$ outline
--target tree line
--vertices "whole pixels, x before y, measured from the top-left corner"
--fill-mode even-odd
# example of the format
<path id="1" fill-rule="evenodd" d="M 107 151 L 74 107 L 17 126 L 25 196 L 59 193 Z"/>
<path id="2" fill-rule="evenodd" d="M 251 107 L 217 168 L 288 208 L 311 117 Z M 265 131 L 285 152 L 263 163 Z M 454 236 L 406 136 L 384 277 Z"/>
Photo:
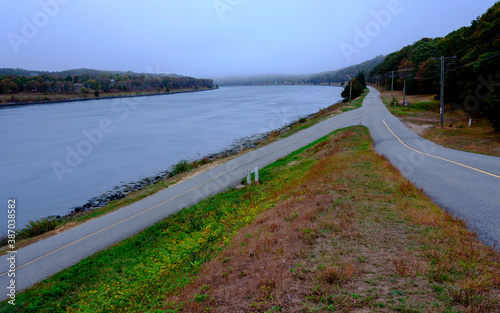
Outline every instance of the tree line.
<path id="1" fill-rule="evenodd" d="M 358 97 L 362 94 L 365 89 L 367 85 L 365 75 L 363 71 L 359 71 L 356 76 L 352 79 L 350 79 L 341 94 L 342 99 L 343 97 L 343 102 L 347 102 Z"/>
<path id="2" fill-rule="evenodd" d="M 454 106 L 452 107 L 463 109 L 472 115 L 481 116 L 490 120 L 497 131 L 500 131 L 500 2 L 497 2 L 480 17 L 472 21 L 471 25 L 454 31 L 442 38 L 424 38 L 417 42 L 388 55 L 382 63 L 374 67 L 369 74 L 370 79 L 384 80 L 390 79 L 393 70 L 395 78 L 394 87 L 400 91 L 403 87 L 402 70 L 406 70 L 406 94 L 437 94 L 436 99 L 440 98 L 440 76 L 441 64 L 440 60 L 435 60 L 442 56 L 451 58 L 445 59 L 445 102 Z"/>
<path id="3" fill-rule="evenodd" d="M 115 73 L 107 73 L 102 71 L 90 70 L 88 72 L 82 71 L 48 72 L 40 73 L 17 69 L 0 69 L 0 92 L 4 94 L 33 93 L 87 93 L 91 91 L 109 92 L 132 91 L 161 91 L 170 92 L 171 90 L 190 89 L 196 90 L 200 88 L 205 89 L 210 89 L 214 87 L 213 79 L 201 79 L 185 76 L 168 76 L 161 74 L 141 74 L 129 72 Z"/>

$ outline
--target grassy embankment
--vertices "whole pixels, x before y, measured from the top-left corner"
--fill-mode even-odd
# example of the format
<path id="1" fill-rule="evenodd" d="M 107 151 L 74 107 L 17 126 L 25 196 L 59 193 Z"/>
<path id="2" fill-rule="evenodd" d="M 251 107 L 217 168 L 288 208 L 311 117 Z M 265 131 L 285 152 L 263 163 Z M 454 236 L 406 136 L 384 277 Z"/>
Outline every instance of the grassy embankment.
<path id="1" fill-rule="evenodd" d="M 31 221 L 27 227 L 19 231 L 17 238 L 17 248 L 21 248 L 38 241 L 62 232 L 89 220 L 103 215 L 138 201 L 173 185 L 183 180 L 218 164 L 235 156 L 229 156 L 225 158 L 214 162 L 207 163 L 207 160 L 203 159 L 189 163 L 182 161 L 172 167 L 172 172 L 176 175 L 165 180 L 147 187 L 143 189 L 129 194 L 123 199 L 112 201 L 106 206 L 88 211 L 83 211 L 68 217 L 61 219 L 42 219 L 35 221 Z M 259 143 L 257 147 L 260 147 L 295 133 L 301 130 L 312 126 L 335 115 L 357 108 L 361 107 L 364 97 L 369 93 L 367 91 L 359 97 L 351 102 L 353 104 L 335 104 L 316 113 L 312 119 L 301 121 L 295 125 L 288 131 L 284 133 L 274 132 L 269 139 L 264 142 Z M 8 249 L 6 245 L 7 241 L 6 238 L 0 240 L 0 255 L 5 254 Z M 244 151 L 240 154 L 248 152 Z"/>
<path id="2" fill-rule="evenodd" d="M 453 105 L 446 105 L 444 112 L 444 127 L 440 128 L 439 101 L 434 100 L 434 95 L 416 95 L 406 96 L 406 99 L 410 101 L 410 108 L 401 108 L 403 96 L 402 91 L 395 91 L 394 93 L 400 106 L 390 106 L 391 99 L 391 92 L 380 89 L 382 100 L 393 114 L 399 118 L 410 128 L 424 138 L 446 147 L 459 150 L 496 156 L 500 156 L 500 133 L 495 131 L 487 119 L 472 118 L 471 128 L 469 125 L 469 117 L 466 112 L 460 109 L 454 109 Z"/>
<path id="3" fill-rule="evenodd" d="M 335 132 L 260 170 L 261 183 L 216 195 L 178 213 L 107 250 L 98 253 L 17 296 L 18 307 L 26 312 L 204 312 L 316 312 L 361 310 L 383 312 L 395 311 L 404 312 L 499 312 L 500 255 L 477 240 L 476 235 L 467 230 L 464 223 L 445 214 L 418 189 L 401 176 L 389 162 L 375 153 L 368 129 L 357 126 Z M 1 312 L 15 312 L 14 308 L 4 303 L 0 306 Z"/>
<path id="4" fill-rule="evenodd" d="M 103 99 L 111 97 L 124 97 L 144 95 L 169 94 L 187 92 L 209 90 L 213 90 L 205 87 L 198 87 L 198 89 L 189 88 L 181 89 L 173 89 L 168 92 L 155 90 L 151 91 L 141 91 L 133 92 L 129 91 L 117 92 L 106 92 L 108 93 L 101 92 L 97 98 L 92 91 L 87 94 L 67 93 L 69 94 L 55 93 L 21 93 L 12 95 L 4 94 L 0 94 L 0 103 L 32 103 L 52 101 L 64 101 L 76 99 Z"/>

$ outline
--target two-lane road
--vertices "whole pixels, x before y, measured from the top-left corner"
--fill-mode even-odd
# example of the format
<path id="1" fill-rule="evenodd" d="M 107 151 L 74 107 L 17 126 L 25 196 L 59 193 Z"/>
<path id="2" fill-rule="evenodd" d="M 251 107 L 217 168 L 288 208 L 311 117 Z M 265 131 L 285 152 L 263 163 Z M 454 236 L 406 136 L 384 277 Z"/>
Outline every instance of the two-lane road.
<path id="1" fill-rule="evenodd" d="M 391 115 L 382 103 L 378 91 L 370 87 L 370 92 L 363 102 L 363 107 L 331 118 L 294 135 L 234 159 L 138 202 L 99 218 L 90 221 L 67 231 L 18 250 L 16 254 L 16 289 L 21 290 L 27 288 L 40 281 L 117 242 L 129 237 L 185 207 L 192 205 L 209 196 L 225 190 L 241 181 L 244 170 L 263 167 L 288 154 L 339 128 L 362 124 L 368 127 L 373 137 L 376 151 L 386 156 L 411 181 L 423 189 L 437 204 L 451 211 L 477 228 L 480 236 L 488 245 L 500 240 L 500 158 L 466 153 L 444 148 L 422 139 L 404 126 L 398 119 Z M 4 255 L 0 262 L 0 286 L 8 286 L 9 255 Z M 0 300 L 6 299 L 6 293 L 0 293 Z"/>

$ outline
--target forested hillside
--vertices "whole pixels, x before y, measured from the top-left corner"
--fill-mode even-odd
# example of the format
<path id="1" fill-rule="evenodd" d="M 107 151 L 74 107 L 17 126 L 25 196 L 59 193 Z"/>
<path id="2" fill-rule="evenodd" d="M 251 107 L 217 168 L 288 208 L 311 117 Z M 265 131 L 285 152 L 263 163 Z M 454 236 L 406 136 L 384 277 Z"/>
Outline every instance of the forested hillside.
<path id="1" fill-rule="evenodd" d="M 383 79 L 390 76 L 392 71 L 407 69 L 406 91 L 408 94 L 435 93 L 439 99 L 440 91 L 440 78 L 441 60 L 431 60 L 435 58 L 445 57 L 445 102 L 453 104 L 455 108 L 463 108 L 471 114 L 488 118 L 499 132 L 500 130 L 500 3 L 498 2 L 480 17 L 473 21 L 470 26 L 461 28 L 449 34 L 443 38 L 424 38 L 419 41 L 396 52 L 389 54 L 381 64 L 374 67 L 369 76 L 373 78 Z M 403 81 L 400 77 L 403 71 L 394 73 L 398 78 L 395 82 L 395 89 L 402 89 Z"/>
<path id="2" fill-rule="evenodd" d="M 44 72 L 30 71 L 22 69 L 5 69 L 0 69 L 0 93 L 13 95 L 21 93 L 44 94 L 52 93 L 67 94 L 75 93 L 82 94 L 86 94 L 90 92 L 97 92 L 144 91 L 166 91 L 184 89 L 199 89 L 197 88 L 209 89 L 213 87 L 213 80 L 209 79 L 200 79 L 172 74 L 145 74 L 129 72 L 111 72 L 88 69 L 79 69 L 60 72 Z"/>
<path id="3" fill-rule="evenodd" d="M 311 76 L 307 81 L 307 83 L 319 84 L 320 83 L 333 83 L 344 82 L 349 79 L 345 75 L 349 75 L 352 77 L 356 76 L 360 72 L 369 73 L 375 66 L 380 64 L 384 59 L 386 57 L 381 55 L 374 58 L 365 62 L 348 67 L 334 71 L 325 72 L 316 74 Z"/>

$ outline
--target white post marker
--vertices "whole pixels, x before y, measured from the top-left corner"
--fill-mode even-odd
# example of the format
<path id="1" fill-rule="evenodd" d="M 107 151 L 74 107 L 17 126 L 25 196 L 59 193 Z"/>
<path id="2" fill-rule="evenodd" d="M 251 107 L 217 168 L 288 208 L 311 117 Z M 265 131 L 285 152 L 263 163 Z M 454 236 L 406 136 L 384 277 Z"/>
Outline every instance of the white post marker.
<path id="1" fill-rule="evenodd" d="M 245 173 L 246 173 L 247 181 L 248 185 L 251 185 L 251 172 L 248 168 Z"/>
<path id="2" fill-rule="evenodd" d="M 256 167 L 254 168 L 255 176 L 255 182 L 258 182 L 259 180 L 259 176 L 258 167 Z"/>
<path id="3" fill-rule="evenodd" d="M 471 127 L 471 120 L 473 119 L 469 118 L 469 127 Z"/>

